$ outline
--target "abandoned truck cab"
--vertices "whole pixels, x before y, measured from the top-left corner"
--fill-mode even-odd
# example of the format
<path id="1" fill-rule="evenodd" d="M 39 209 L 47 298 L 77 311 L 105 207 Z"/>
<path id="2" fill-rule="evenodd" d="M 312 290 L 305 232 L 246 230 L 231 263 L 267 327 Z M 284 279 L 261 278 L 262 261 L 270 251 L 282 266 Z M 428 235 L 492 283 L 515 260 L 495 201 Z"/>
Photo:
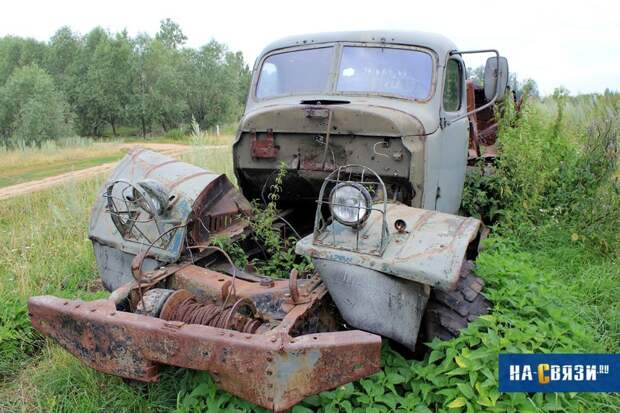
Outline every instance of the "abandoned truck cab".
<path id="1" fill-rule="evenodd" d="M 245 111 L 234 146 L 234 165 L 239 184 L 248 199 L 260 199 L 282 161 L 288 171 L 282 198 L 284 203 L 297 204 L 315 201 L 324 178 L 339 166 L 350 164 L 364 165 L 379 173 L 385 183 L 389 198 L 416 207 L 456 214 L 460 205 L 467 161 L 470 122 L 466 80 L 466 68 L 461 55 L 454 43 L 442 35 L 418 32 L 370 31 L 317 34 L 285 38 L 266 47 L 256 61 Z M 507 63 L 494 50 L 484 50 L 497 55 L 488 61 L 485 73 L 485 92 L 491 104 L 503 96 L 507 77 Z"/>

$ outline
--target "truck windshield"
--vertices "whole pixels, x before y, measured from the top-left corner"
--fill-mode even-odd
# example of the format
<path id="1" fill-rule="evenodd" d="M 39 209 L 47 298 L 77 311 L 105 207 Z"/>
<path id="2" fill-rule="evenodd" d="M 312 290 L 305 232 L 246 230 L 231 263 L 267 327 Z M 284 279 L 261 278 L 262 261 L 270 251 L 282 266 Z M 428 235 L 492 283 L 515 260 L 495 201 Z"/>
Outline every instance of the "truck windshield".
<path id="1" fill-rule="evenodd" d="M 307 49 L 277 54 L 267 57 L 262 66 L 256 91 L 257 98 L 266 98 L 284 95 L 293 94 L 323 93 L 327 90 L 330 70 L 333 59 L 333 47 Z"/>
<path id="2" fill-rule="evenodd" d="M 402 96 L 414 99 L 424 99 L 430 96 L 432 77 L 432 59 L 430 54 L 415 50 L 391 48 L 345 46 L 343 49 L 337 86 L 337 92 L 367 92 Z"/>
<path id="3" fill-rule="evenodd" d="M 433 74 L 433 62 L 430 54 L 422 51 L 389 47 L 343 46 L 336 87 L 336 91 L 342 93 L 372 93 L 397 96 L 422 100 L 430 97 Z M 266 58 L 262 65 L 256 89 L 256 97 L 262 99 L 286 95 L 307 94 L 322 94 L 331 92 L 330 74 L 334 55 L 334 46 L 306 49 L 274 54 Z"/>

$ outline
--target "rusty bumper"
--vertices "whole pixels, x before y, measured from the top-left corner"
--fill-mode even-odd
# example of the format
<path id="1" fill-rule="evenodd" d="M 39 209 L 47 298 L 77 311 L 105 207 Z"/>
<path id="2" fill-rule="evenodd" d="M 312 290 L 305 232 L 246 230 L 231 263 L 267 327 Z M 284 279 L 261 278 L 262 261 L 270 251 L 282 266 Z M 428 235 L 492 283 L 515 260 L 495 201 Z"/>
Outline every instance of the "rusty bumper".
<path id="1" fill-rule="evenodd" d="M 248 334 L 213 327 L 175 322 L 116 310 L 114 302 L 110 300 L 84 301 L 63 299 L 50 296 L 40 296 L 29 299 L 29 312 L 33 326 L 42 333 L 51 337 L 89 366 L 100 371 L 132 379 L 149 382 L 158 381 L 158 365 L 163 364 L 193 369 L 209 371 L 220 388 L 277 412 L 289 408 L 308 396 L 365 377 L 379 370 L 381 340 L 379 336 L 360 331 L 350 331 L 310 334 L 294 337 L 282 333 Z"/>

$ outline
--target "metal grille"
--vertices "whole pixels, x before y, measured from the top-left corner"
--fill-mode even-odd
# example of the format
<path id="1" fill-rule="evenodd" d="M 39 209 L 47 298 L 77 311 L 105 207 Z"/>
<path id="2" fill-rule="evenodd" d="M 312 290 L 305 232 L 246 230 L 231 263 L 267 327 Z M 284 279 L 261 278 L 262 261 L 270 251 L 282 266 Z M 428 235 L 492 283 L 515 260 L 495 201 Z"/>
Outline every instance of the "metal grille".
<path id="1" fill-rule="evenodd" d="M 147 245 L 151 245 L 163 249 L 167 247 L 174 235 L 174 231 L 167 231 L 174 224 L 161 219 L 156 212 L 156 208 L 149 198 L 139 186 L 125 180 L 116 180 L 108 185 L 103 195 L 106 200 L 106 209 L 119 233 L 124 239 Z"/>

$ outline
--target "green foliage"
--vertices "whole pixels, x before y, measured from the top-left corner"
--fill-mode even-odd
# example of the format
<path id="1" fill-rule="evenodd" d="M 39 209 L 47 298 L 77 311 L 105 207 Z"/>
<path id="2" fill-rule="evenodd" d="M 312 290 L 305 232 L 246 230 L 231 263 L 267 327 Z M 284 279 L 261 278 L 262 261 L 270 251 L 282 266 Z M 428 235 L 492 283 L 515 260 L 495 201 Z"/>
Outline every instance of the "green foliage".
<path id="1" fill-rule="evenodd" d="M 268 410 L 260 408 L 248 402 L 235 397 L 225 392 L 218 390 L 215 383 L 208 373 L 198 372 L 185 376 L 184 390 L 179 393 L 175 412 L 179 413 L 202 412 L 211 412 L 215 413 L 252 411 L 257 412 L 268 412 Z"/>
<path id="2" fill-rule="evenodd" d="M 0 86 L 4 85 L 15 69 L 26 66 L 33 65 L 37 65 L 41 66 L 45 59 L 46 51 L 46 47 L 44 43 L 28 38 L 27 39 L 11 36 L 0 38 Z"/>
<path id="3" fill-rule="evenodd" d="M 167 131 L 164 136 L 167 138 L 174 140 L 180 140 L 184 139 L 186 135 L 185 134 L 182 128 L 175 128 Z"/>
<path id="4" fill-rule="evenodd" d="M 476 272 L 486 280 L 485 294 L 494 304 L 493 311 L 472 323 L 456 338 L 449 341 L 436 340 L 428 344 L 431 350 L 422 361 L 408 360 L 385 344 L 382 353 L 383 370 L 372 376 L 308 398 L 292 411 L 299 412 L 315 411 L 326 412 L 445 412 L 450 411 L 473 412 L 484 411 L 507 412 L 572 411 L 579 412 L 598 411 L 614 411 L 613 406 L 620 401 L 617 396 L 601 394 L 545 393 L 532 394 L 518 393 L 499 393 L 498 388 L 498 353 L 503 352 L 529 353 L 570 352 L 618 352 L 619 329 L 595 332 L 592 328 L 598 320 L 589 319 L 582 311 L 584 307 L 596 307 L 601 295 L 591 296 L 589 300 L 578 291 L 587 279 L 576 282 L 574 276 L 570 282 L 564 278 L 591 265 L 591 261 L 575 266 L 575 260 L 581 255 L 589 256 L 568 243 L 560 254 L 541 254 L 537 250 L 523 252 L 521 246 L 498 237 L 488 241 L 487 250 L 478 258 Z M 211 379 L 204 375 L 194 388 L 181 394 L 178 406 L 180 411 L 198 412 L 206 408 L 254 411 L 251 407 L 243 406 L 243 402 L 217 390 Z M 620 275 L 617 263 L 604 264 L 606 271 Z M 566 259 L 573 263 L 558 270 L 558 263 Z M 609 286 L 617 286 L 617 281 L 609 278 Z M 600 335 L 608 336 L 607 340 L 599 340 Z"/>
<path id="5" fill-rule="evenodd" d="M 468 172 L 463 192 L 462 199 L 461 208 L 465 215 L 472 216 L 480 219 L 487 224 L 495 224 L 500 217 L 505 206 L 503 202 L 503 190 L 506 186 L 505 177 L 495 172 L 495 167 L 486 164 L 481 160 L 472 170 Z"/>
<path id="6" fill-rule="evenodd" d="M 43 141 L 72 135 L 72 118 L 67 104 L 62 93 L 58 92 L 51 77 L 36 65 L 31 65 L 16 69 L 9 78 L 4 86 L 0 87 L 0 138 L 6 142 L 10 139 L 28 144 L 34 143 L 38 144 Z"/>
<path id="7" fill-rule="evenodd" d="M 309 272 L 312 268 L 311 261 L 306 257 L 300 257 L 295 254 L 295 246 L 297 239 L 293 237 L 283 238 L 280 231 L 273 226 L 278 222 L 278 204 L 286 173 L 286 164 L 281 162 L 275 176 L 268 195 L 268 201 L 266 206 L 255 201 L 252 205 L 252 215 L 248 222 L 252 231 L 249 236 L 254 242 L 262 248 L 266 259 L 254 259 L 252 263 L 258 273 L 274 278 L 288 278 L 291 269 L 296 269 L 302 274 Z M 233 242 L 228 238 L 215 238 L 210 242 L 227 252 L 238 267 L 243 268 L 249 263 L 245 252 L 237 242 Z"/>
<path id="8" fill-rule="evenodd" d="M 248 265 L 248 258 L 246 253 L 243 249 L 238 243 L 234 242 L 228 237 L 215 237 L 209 242 L 213 245 L 221 249 L 227 253 L 237 267 L 243 269 Z"/>
<path id="9" fill-rule="evenodd" d="M 463 209 L 492 223 L 501 217 L 500 231 L 516 233 L 518 237 L 533 242 L 542 237 L 545 231 L 575 242 L 595 244 L 602 252 L 617 252 L 620 241 L 617 226 L 620 221 L 620 188 L 617 175 L 620 166 L 618 154 L 618 128 L 620 124 L 620 99 L 600 97 L 589 101 L 580 101 L 569 97 L 566 91 L 559 90 L 543 104 L 535 101 L 526 103 L 517 116 L 509 105 L 501 122 L 499 140 L 501 155 L 493 174 L 481 173 L 468 176 L 463 199 Z"/>
<path id="10" fill-rule="evenodd" d="M 587 120 L 581 120 L 566 116 L 566 111 L 576 109 L 569 106 L 576 103 L 569 100 L 565 92 L 559 91 L 545 106 L 527 105 L 515 128 L 503 127 L 500 141 L 502 150 L 499 173 L 505 177 L 504 201 L 507 205 L 504 228 L 522 234 L 549 230 L 555 233 L 558 227 L 564 229 L 564 237 L 594 244 L 604 252 L 618 251 L 619 240 L 617 226 L 620 221 L 620 191 L 616 174 L 620 165 L 618 161 L 618 128 L 620 121 L 618 100 L 610 103 L 601 98 L 591 105 L 579 104 L 579 112 L 586 114 Z M 556 107 L 555 113 L 550 113 L 547 108 L 552 105 Z"/>
<path id="11" fill-rule="evenodd" d="M 160 26 L 160 30 L 156 36 L 156 40 L 160 41 L 166 48 L 171 49 L 176 49 L 185 43 L 187 38 L 182 31 L 181 27 L 177 23 L 173 21 L 169 18 L 165 18 L 167 19 L 161 21 Z"/>
<path id="12" fill-rule="evenodd" d="M 41 347 L 42 343 L 40 337 L 32 328 L 30 324 L 25 303 L 23 299 L 14 295 L 4 294 L 0 294 L 0 302 L 2 302 L 2 306 L 0 306 L 0 383 L 17 373 Z"/>
<path id="13" fill-rule="evenodd" d="M 47 43 L 7 36 L 0 39 L 0 89 L 4 86 L 15 71 L 35 64 L 52 77 L 55 89 L 69 102 L 58 106 L 45 104 L 44 100 L 35 100 L 22 108 L 11 105 L 4 110 L 11 119 L 18 119 L 17 125 L 23 124 L 24 134 L 35 134 L 30 137 L 38 142 L 50 137 L 36 135 L 46 123 L 37 121 L 47 118 L 40 113 L 55 110 L 66 114 L 74 112 L 76 129 L 83 135 L 103 136 L 108 126 L 115 137 L 125 125 L 137 128 L 144 138 L 153 131 L 177 129 L 189 123 L 192 116 L 205 128 L 236 121 L 241 113 L 250 82 L 250 71 L 240 52 L 232 52 L 224 45 L 213 40 L 199 49 L 183 47 L 186 38 L 179 25 L 170 19 L 161 21 L 160 30 L 154 38 L 144 34 L 131 38 L 126 31 L 111 33 L 98 26 L 82 37 L 67 27 L 60 28 Z M 2 136 L 13 136 L 15 125 L 2 122 Z"/>
<path id="14" fill-rule="evenodd" d="M 297 240 L 293 237 L 283 239 L 279 231 L 275 229 L 273 224 L 277 221 L 277 215 L 278 211 L 277 206 L 283 186 L 284 179 L 286 174 L 286 164 L 281 162 L 275 176 L 268 195 L 268 201 L 266 205 L 253 204 L 253 211 L 252 218 L 249 222 L 252 230 L 252 235 L 258 244 L 263 247 L 269 258 L 264 261 L 257 261 L 255 265 L 259 273 L 275 278 L 287 278 L 292 268 L 296 268 L 302 274 L 311 268 L 311 264 L 308 258 L 303 257 L 301 263 L 298 263 L 299 258 L 295 253 L 295 244 Z"/>

